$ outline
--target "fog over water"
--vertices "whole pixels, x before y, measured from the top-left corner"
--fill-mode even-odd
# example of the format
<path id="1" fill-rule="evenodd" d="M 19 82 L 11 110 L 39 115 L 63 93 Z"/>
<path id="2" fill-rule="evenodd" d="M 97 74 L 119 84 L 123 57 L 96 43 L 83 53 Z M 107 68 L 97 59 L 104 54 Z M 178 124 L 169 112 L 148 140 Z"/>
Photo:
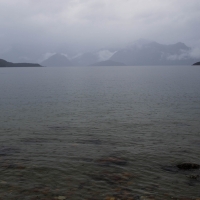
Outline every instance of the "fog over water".
<path id="1" fill-rule="evenodd" d="M 183 42 L 188 46 L 194 48 L 193 54 L 199 57 L 200 39 L 200 29 L 199 25 L 200 13 L 200 1 L 198 0 L 141 0 L 83 0 L 39 0 L 1 0 L 0 3 L 0 58 L 15 62 L 24 61 L 38 62 L 55 53 L 62 53 L 72 58 L 79 53 L 101 49 L 116 48 L 123 47 L 132 43 L 136 40 L 143 38 L 165 44 L 171 44 L 179 42 Z"/>

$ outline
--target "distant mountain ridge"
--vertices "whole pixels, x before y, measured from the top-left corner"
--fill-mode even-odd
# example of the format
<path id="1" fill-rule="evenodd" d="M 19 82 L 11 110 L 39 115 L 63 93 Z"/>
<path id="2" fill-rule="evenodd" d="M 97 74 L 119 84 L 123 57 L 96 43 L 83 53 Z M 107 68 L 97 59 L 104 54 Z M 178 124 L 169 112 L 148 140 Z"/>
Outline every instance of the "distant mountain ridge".
<path id="1" fill-rule="evenodd" d="M 71 63 L 72 61 L 74 65 L 79 66 L 88 66 L 92 64 L 93 63 L 99 62 L 98 61 L 98 56 L 95 54 L 91 52 L 86 52 L 88 53 L 84 53 L 79 55 L 74 58 L 72 58 Z"/>
<path id="2" fill-rule="evenodd" d="M 61 53 L 52 55 L 53 50 L 49 50 L 49 52 L 43 52 L 36 60 L 36 53 L 37 55 L 41 54 L 32 52 L 32 55 L 29 54 L 19 49 L 12 49 L 11 53 L 15 52 L 14 57 L 10 59 L 14 62 L 18 61 L 23 63 L 25 59 L 28 65 L 37 60 L 41 60 L 45 57 L 49 58 L 41 62 L 40 62 L 42 66 L 53 67 L 82 66 L 90 66 L 94 64 L 100 65 L 99 62 L 110 61 L 111 60 L 124 65 L 131 66 L 154 65 L 191 65 L 200 61 L 200 50 L 197 48 L 192 49 L 181 42 L 175 44 L 171 44 L 167 45 L 156 42 L 143 39 L 140 39 L 132 43 L 119 47 L 113 47 L 103 48 L 89 52 L 75 52 L 71 54 L 68 46 L 68 52 L 61 52 L 61 50 L 57 51 Z M 9 52 L 7 52 L 6 55 L 2 54 L 5 58 L 9 59 Z M 102 65 L 112 65 L 112 63 L 100 63 Z M 22 63 L 19 65 L 24 66 L 24 64 Z M 10 66 L 14 66 L 10 62 Z"/>
<path id="3" fill-rule="evenodd" d="M 99 64 L 99 62 L 111 60 L 120 63 L 124 63 L 124 65 L 133 66 L 138 65 L 136 66 L 147 65 L 191 65 L 199 60 L 191 56 L 191 48 L 187 46 L 181 42 L 174 44 L 167 45 L 158 43 L 159 42 L 144 40 L 145 39 L 140 39 L 129 45 L 121 49 L 112 50 L 104 49 L 98 52 L 90 52 L 79 55 L 71 60 L 75 65 L 80 66 L 90 66 L 94 64 Z M 107 59 L 100 58 L 101 53 L 107 53 Z M 105 63 L 100 63 L 103 65 Z"/>
<path id="4" fill-rule="evenodd" d="M 191 49 L 185 45 L 186 44 L 180 42 L 175 44 L 170 45 L 166 45 L 160 44 L 156 42 L 148 42 L 150 43 L 145 43 L 140 45 L 136 44 L 133 45 L 118 51 L 110 58 L 111 60 L 124 63 L 131 66 L 134 65 L 190 65 L 195 62 L 196 59 L 190 57 L 189 53 Z"/>
<path id="5" fill-rule="evenodd" d="M 41 65 L 33 63 L 14 63 L 6 61 L 7 60 L 0 59 L 0 67 L 43 67 Z"/>
<path id="6" fill-rule="evenodd" d="M 81 53 L 83 54 L 78 55 L 71 59 L 71 62 L 75 64 L 73 65 L 80 66 L 88 66 L 98 62 L 109 60 L 109 59 L 116 51 L 114 50 L 106 49 L 102 49 L 94 52 Z"/>
<path id="7" fill-rule="evenodd" d="M 54 54 L 54 55 L 45 60 L 41 63 L 43 66 L 52 67 L 62 67 L 73 66 L 72 62 L 65 56 L 61 54 Z"/>

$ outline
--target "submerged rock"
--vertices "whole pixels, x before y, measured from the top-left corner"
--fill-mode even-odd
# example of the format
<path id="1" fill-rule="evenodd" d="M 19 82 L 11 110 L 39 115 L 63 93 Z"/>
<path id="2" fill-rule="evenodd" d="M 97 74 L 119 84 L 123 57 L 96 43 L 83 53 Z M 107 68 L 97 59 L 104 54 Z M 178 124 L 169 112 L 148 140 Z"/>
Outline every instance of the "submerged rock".
<path id="1" fill-rule="evenodd" d="M 97 163 L 101 164 L 102 165 L 110 165 L 115 164 L 113 165 L 118 165 L 122 166 L 127 165 L 127 160 L 123 159 L 124 158 L 112 157 L 108 157 L 106 158 L 102 158 L 98 160 L 97 159 Z"/>
<path id="2" fill-rule="evenodd" d="M 140 200 L 155 200 L 155 198 L 150 196 L 142 196 L 141 195 Z"/>
<path id="3" fill-rule="evenodd" d="M 196 180 L 198 180 L 200 177 L 199 175 L 189 175 L 188 178 Z"/>
<path id="4" fill-rule="evenodd" d="M 105 200 L 140 200 L 140 197 L 139 196 L 135 196 L 131 191 L 124 189 L 120 188 L 122 189 L 118 189 L 117 188 L 118 192 L 106 197 Z"/>
<path id="5" fill-rule="evenodd" d="M 115 185 L 120 185 L 124 183 L 125 183 L 131 179 L 131 177 L 124 176 L 123 174 L 110 172 L 102 172 L 102 173 L 94 175 L 92 175 L 92 178 L 98 181 L 104 181 L 108 183 L 108 184 Z"/>
<path id="6" fill-rule="evenodd" d="M 162 166 L 161 168 L 166 171 L 174 173 L 177 173 L 178 171 L 177 167 L 173 166 Z"/>
<path id="7" fill-rule="evenodd" d="M 184 170 L 198 169 L 200 168 L 200 165 L 193 163 L 184 163 L 176 165 L 179 169 Z"/>
<path id="8" fill-rule="evenodd" d="M 11 155 L 15 153 L 19 153 L 20 152 L 19 148 L 11 147 L 0 147 L 0 156 L 7 156 Z"/>
<path id="9" fill-rule="evenodd" d="M 106 197 L 105 200 L 116 200 L 116 198 L 114 197 Z"/>
<path id="10" fill-rule="evenodd" d="M 59 196 L 54 198 L 57 200 L 65 200 L 67 198 L 64 196 Z"/>

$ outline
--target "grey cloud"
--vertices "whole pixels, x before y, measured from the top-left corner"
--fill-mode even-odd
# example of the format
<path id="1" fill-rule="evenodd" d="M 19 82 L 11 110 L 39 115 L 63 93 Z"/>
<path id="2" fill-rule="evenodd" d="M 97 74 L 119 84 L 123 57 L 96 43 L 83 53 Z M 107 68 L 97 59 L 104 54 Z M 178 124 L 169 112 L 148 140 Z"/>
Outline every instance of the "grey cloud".
<path id="1" fill-rule="evenodd" d="M 188 59 L 189 55 L 189 52 L 187 51 L 182 51 L 180 54 L 170 55 L 166 58 L 169 60 L 181 60 Z"/>
<path id="2" fill-rule="evenodd" d="M 200 60 L 200 48 L 194 48 L 189 52 L 189 56 L 193 58 L 199 58 Z"/>
<path id="3" fill-rule="evenodd" d="M 0 57 L 7 55 L 9 57 L 6 53 L 10 48 L 13 52 L 16 46 L 30 46 L 32 52 L 37 50 L 41 55 L 33 56 L 27 53 L 19 56 L 33 59 L 41 59 L 47 52 L 56 52 L 68 54 L 73 54 L 105 47 L 125 45 L 139 38 L 145 38 L 166 44 L 175 43 L 179 41 L 184 42 L 191 47 L 200 48 L 200 29 L 199 25 L 200 13 L 200 1 L 198 0 L 143 0 L 59 0 L 0 0 L 0 22 L 1 26 L 0 35 Z M 15 60 L 18 57 L 9 55 Z"/>
<path id="4" fill-rule="evenodd" d="M 183 51 L 179 54 L 169 55 L 167 56 L 168 60 L 182 60 L 190 58 L 199 59 L 200 59 L 200 48 L 193 48 L 189 51 Z"/>
<path id="5" fill-rule="evenodd" d="M 108 50 L 102 50 L 98 52 L 98 59 L 99 57 L 98 61 L 104 61 L 110 59 L 112 55 L 115 55 L 113 54 L 117 52 L 115 51 L 112 52 Z"/>
<path id="6" fill-rule="evenodd" d="M 44 54 L 43 54 L 40 60 L 39 61 L 40 64 L 41 62 L 56 54 L 56 52 L 51 53 L 53 52 L 48 52 Z"/>

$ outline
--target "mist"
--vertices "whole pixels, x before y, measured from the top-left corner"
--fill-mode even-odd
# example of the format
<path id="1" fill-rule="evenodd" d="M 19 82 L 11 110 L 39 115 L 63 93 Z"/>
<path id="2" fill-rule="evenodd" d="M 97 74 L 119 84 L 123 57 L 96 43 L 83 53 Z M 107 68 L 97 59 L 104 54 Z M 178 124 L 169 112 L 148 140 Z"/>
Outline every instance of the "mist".
<path id="1" fill-rule="evenodd" d="M 143 38 L 165 44 L 172 44 L 178 42 L 182 42 L 194 49 L 196 53 L 191 54 L 197 56 L 200 48 L 200 29 L 199 25 L 200 13 L 200 4 L 199 0 L 140 0 L 105 0 L 87 0 L 83 1 L 77 0 L 14 0 L 1 0 L 0 5 L 0 22 L 1 26 L 0 37 L 0 57 L 14 61 L 35 61 L 39 62 L 44 59 L 49 55 L 56 53 L 62 53 L 72 57 L 80 53 L 97 50 L 97 49 L 120 48 L 130 44 L 139 39 Z"/>

